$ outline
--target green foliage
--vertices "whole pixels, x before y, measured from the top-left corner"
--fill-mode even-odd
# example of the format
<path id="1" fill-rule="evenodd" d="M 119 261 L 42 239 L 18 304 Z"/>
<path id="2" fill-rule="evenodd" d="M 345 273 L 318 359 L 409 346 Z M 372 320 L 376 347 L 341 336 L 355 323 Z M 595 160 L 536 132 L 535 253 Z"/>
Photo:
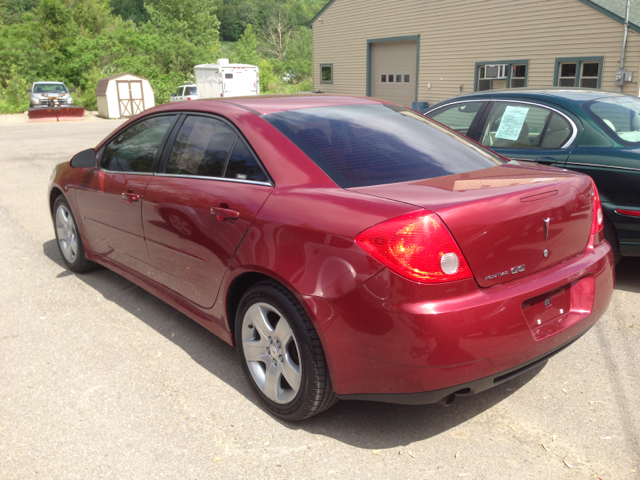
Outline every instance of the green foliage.
<path id="1" fill-rule="evenodd" d="M 11 71 L 11 76 L 7 83 L 7 87 L 0 96 L 0 113 L 18 113 L 26 111 L 29 107 L 29 99 L 27 91 L 28 88 L 27 83 L 24 78 L 20 77 L 15 66 L 12 66 Z"/>
<path id="2" fill-rule="evenodd" d="M 300 28 L 292 34 L 288 51 L 283 66 L 285 71 L 294 82 L 299 81 L 303 81 L 311 78 L 312 74 L 312 32 L 310 28 L 305 26 Z"/>
<path id="3" fill-rule="evenodd" d="M 26 89 L 34 81 L 62 81 L 77 91 L 73 95 L 75 103 L 89 109 L 97 109 L 95 90 L 98 79 L 114 74 L 127 72 L 149 78 L 158 103 L 166 103 L 177 86 L 193 79 L 193 66 L 203 63 L 213 63 L 219 58 L 229 58 L 231 62 L 255 64 L 260 68 L 261 93 L 282 93 L 311 89 L 311 33 L 306 24 L 325 5 L 326 0 L 194 0 L 180 2 L 172 0 L 0 0 L 0 112 L 24 111 L 28 108 Z M 269 28 L 274 25 L 274 19 L 279 19 L 282 34 L 286 41 L 278 46 L 268 43 Z"/>
<path id="4" fill-rule="evenodd" d="M 234 63 L 242 63 L 254 65 L 258 65 L 261 59 L 257 52 L 257 48 L 259 44 L 259 40 L 253 32 L 253 28 L 251 24 L 247 24 L 246 28 L 236 44 L 233 54 Z"/>
<path id="5" fill-rule="evenodd" d="M 110 0 L 109 5 L 110 3 L 112 14 L 119 16 L 124 20 L 131 20 L 137 25 L 149 21 L 149 14 L 144 6 L 144 0 Z"/>

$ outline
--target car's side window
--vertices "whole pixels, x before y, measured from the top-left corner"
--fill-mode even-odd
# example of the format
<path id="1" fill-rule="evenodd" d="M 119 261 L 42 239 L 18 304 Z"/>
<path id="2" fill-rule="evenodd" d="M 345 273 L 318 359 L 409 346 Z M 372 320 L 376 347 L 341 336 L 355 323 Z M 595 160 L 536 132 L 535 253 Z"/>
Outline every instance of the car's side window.
<path id="1" fill-rule="evenodd" d="M 183 96 L 184 87 L 179 87 L 177 91 L 176 96 Z"/>
<path id="2" fill-rule="evenodd" d="M 497 102 L 486 123 L 481 139 L 481 143 L 491 148 L 537 148 L 542 146 L 546 148 L 560 148 L 563 144 L 562 140 L 566 141 L 571 133 L 571 128 L 566 119 L 546 108 L 530 104 L 515 102 Z"/>
<path id="3" fill-rule="evenodd" d="M 559 114 L 554 112 L 548 123 L 540 144 L 540 148 L 553 149 L 557 149 L 562 147 L 567 142 L 570 137 L 572 132 L 572 128 L 568 121 L 564 117 Z"/>
<path id="4" fill-rule="evenodd" d="M 165 171 L 168 174 L 216 177 L 222 177 L 227 159 L 237 139 L 235 132 L 221 121 L 212 118 L 200 116 L 189 116 L 182 125 L 171 150 Z"/>
<path id="5" fill-rule="evenodd" d="M 440 108 L 432 112 L 428 113 L 428 116 L 441 123 L 463 134 L 467 135 L 472 124 L 483 104 L 484 103 L 480 101 L 473 102 L 457 103 Z"/>
<path id="6" fill-rule="evenodd" d="M 113 171 L 144 173 L 151 173 L 154 160 L 168 130 L 174 121 L 175 115 L 166 115 L 147 119 L 137 123 L 122 132 L 104 148 L 100 164 L 102 168 Z"/>
<path id="7" fill-rule="evenodd" d="M 260 165 L 257 162 L 246 145 L 242 140 L 238 140 L 230 157 L 225 174 L 225 178 L 238 179 L 243 180 L 262 181 L 264 182 L 268 180 Z"/>

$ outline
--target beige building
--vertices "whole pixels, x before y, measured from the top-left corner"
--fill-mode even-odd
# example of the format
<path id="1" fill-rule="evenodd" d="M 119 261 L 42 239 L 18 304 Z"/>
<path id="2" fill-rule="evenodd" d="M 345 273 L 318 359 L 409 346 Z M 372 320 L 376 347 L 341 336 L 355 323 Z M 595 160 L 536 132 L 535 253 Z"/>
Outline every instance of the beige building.
<path id="1" fill-rule="evenodd" d="M 331 0 L 310 23 L 313 30 L 313 75 L 315 91 L 376 97 L 411 106 L 414 102 L 426 102 L 430 105 L 454 96 L 487 89 L 533 87 L 570 86 L 616 90 L 616 72 L 620 69 L 626 8 L 626 0 Z M 624 60 L 627 80 L 621 88 L 624 93 L 639 95 L 638 79 L 640 75 L 640 0 L 631 0 L 630 17 Z"/>

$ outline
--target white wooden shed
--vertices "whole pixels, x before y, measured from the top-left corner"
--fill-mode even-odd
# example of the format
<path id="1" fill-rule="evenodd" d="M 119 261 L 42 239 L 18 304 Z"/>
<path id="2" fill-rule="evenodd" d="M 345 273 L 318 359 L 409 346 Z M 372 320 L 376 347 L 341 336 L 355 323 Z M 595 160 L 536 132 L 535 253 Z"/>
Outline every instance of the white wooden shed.
<path id="1" fill-rule="evenodd" d="M 114 118 L 131 117 L 140 113 L 145 110 L 155 106 L 155 99 L 153 90 L 148 79 L 143 77 L 127 73 L 124 73 L 100 79 L 97 84 L 96 91 L 98 110 L 98 116 L 105 118 Z"/>

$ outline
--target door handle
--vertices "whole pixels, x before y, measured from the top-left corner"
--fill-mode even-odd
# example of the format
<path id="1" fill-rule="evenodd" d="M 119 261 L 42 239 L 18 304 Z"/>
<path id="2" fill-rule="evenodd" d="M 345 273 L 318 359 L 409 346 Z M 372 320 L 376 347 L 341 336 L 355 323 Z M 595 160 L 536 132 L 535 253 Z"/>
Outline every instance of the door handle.
<path id="1" fill-rule="evenodd" d="M 131 193 L 122 193 L 122 198 L 126 200 L 128 204 L 129 203 L 136 202 L 140 200 L 141 196 L 139 194 Z"/>
<path id="2" fill-rule="evenodd" d="M 540 157 L 535 160 L 536 163 L 538 163 L 546 165 L 554 165 L 558 163 L 558 162 L 555 158 L 551 157 Z"/>
<path id="3" fill-rule="evenodd" d="M 219 221 L 223 221 L 227 219 L 227 218 L 232 219 L 236 219 L 240 217 L 240 212 L 229 208 L 221 207 L 211 207 L 211 214 L 216 216 Z"/>

